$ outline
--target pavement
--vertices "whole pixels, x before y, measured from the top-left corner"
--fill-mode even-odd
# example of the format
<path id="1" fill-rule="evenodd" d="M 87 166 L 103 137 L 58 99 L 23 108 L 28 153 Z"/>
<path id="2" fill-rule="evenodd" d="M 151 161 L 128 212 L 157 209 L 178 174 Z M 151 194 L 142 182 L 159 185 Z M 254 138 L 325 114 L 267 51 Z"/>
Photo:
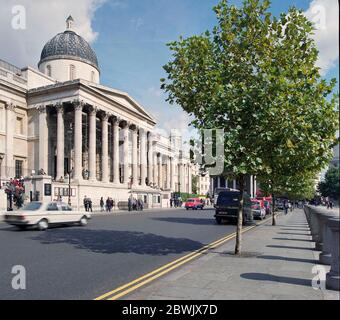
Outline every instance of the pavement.
<path id="1" fill-rule="evenodd" d="M 311 239 L 310 232 L 303 210 L 294 210 L 294 212 L 284 215 L 280 215 L 277 220 L 277 226 L 272 226 L 270 221 L 243 234 L 243 253 L 240 257 L 233 255 L 234 245 L 234 240 L 214 249 L 210 250 L 200 258 L 161 278 L 122 298 L 130 300 L 189 300 L 193 299 L 202 300 L 232 300 L 236 299 L 245 300 L 340 300 L 340 293 L 336 291 L 325 290 L 325 275 L 330 270 L 329 266 L 322 266 L 317 264 L 318 252 L 314 250 L 315 246 Z M 317 276 L 318 269 L 321 282 L 316 282 Z"/>

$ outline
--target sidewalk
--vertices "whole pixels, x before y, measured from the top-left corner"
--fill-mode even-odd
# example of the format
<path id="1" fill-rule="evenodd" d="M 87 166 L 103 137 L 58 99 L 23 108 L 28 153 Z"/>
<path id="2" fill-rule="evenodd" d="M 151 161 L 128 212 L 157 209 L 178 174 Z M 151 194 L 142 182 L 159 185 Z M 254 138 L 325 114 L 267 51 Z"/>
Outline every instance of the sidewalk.
<path id="1" fill-rule="evenodd" d="M 221 300 L 319 300 L 340 300 L 339 292 L 327 290 L 315 290 L 312 286 L 312 280 L 316 275 L 315 268 L 319 254 L 314 250 L 305 216 L 303 210 L 296 210 L 286 216 L 282 215 L 278 217 L 276 227 L 271 226 L 271 221 L 248 232 L 243 235 L 243 257 L 237 257 L 233 256 L 234 240 L 216 249 L 210 251 L 202 257 L 165 276 L 125 297 L 131 300 L 141 299 L 150 300 L 189 300 L 193 299 L 202 300 L 216 299 Z M 321 266 L 325 272 L 329 272 L 330 266 Z"/>

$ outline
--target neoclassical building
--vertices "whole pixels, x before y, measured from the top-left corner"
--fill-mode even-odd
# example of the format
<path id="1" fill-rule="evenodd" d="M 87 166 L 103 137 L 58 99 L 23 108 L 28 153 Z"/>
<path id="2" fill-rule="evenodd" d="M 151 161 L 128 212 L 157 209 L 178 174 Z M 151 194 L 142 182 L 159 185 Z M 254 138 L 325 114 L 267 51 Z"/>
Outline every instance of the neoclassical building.
<path id="1" fill-rule="evenodd" d="M 64 200 L 70 193 L 72 206 L 81 207 L 84 196 L 91 197 L 95 205 L 99 204 L 100 197 L 110 197 L 119 202 L 127 201 L 129 196 L 143 199 L 147 207 L 167 206 L 172 192 L 191 192 L 191 161 L 182 149 L 182 139 L 175 129 L 169 136 L 163 136 L 155 133 L 156 119 L 128 94 L 100 84 L 100 70 L 96 54 L 87 42 L 73 30 L 73 18 L 68 17 L 66 30 L 48 41 L 42 51 L 37 70 L 30 67 L 18 68 L 0 59 L 0 177 L 2 186 L 11 178 L 25 177 L 26 194 L 32 199 L 49 200 L 62 196 Z"/>

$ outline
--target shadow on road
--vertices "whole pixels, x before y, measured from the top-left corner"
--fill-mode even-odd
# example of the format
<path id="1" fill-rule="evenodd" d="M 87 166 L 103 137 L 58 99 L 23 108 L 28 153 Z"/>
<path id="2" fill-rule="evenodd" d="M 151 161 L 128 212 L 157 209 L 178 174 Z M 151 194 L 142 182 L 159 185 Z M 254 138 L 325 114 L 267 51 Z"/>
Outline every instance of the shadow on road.
<path id="1" fill-rule="evenodd" d="M 202 225 L 216 225 L 216 223 L 214 219 L 210 219 L 194 218 L 173 218 L 169 217 L 171 218 L 152 218 L 152 220 L 162 221 L 162 222 L 181 223 L 185 224 Z"/>
<path id="2" fill-rule="evenodd" d="M 243 273 L 245 274 L 241 274 L 241 277 L 245 279 L 251 280 L 264 281 L 277 282 L 291 284 L 305 286 L 311 287 L 311 280 L 307 279 L 303 279 L 290 277 L 285 277 L 262 273 Z"/>
<path id="3" fill-rule="evenodd" d="M 273 260 L 289 261 L 294 262 L 299 262 L 315 264 L 318 262 L 316 260 L 310 259 L 295 258 L 287 257 L 277 256 L 267 255 L 264 255 L 256 257 L 260 259 Z"/>
<path id="4" fill-rule="evenodd" d="M 303 229 L 301 228 L 281 228 L 281 230 L 288 231 L 310 231 L 310 229 L 308 228 Z"/>
<path id="5" fill-rule="evenodd" d="M 181 253 L 198 249 L 204 246 L 202 243 L 188 239 L 182 238 L 171 238 L 152 234 L 148 234 L 140 232 L 105 230 L 73 229 L 58 229 L 54 230 L 49 230 L 31 239 L 39 241 L 43 244 L 69 244 L 78 249 L 82 249 L 98 253 L 110 254 L 115 253 L 134 253 L 139 254 L 162 255 Z"/>

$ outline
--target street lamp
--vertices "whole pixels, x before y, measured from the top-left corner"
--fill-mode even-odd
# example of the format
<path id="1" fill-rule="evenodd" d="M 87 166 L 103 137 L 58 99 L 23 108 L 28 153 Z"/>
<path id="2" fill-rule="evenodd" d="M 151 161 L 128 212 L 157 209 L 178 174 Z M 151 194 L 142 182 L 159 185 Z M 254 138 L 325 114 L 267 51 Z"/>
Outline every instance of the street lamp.
<path id="1" fill-rule="evenodd" d="M 73 169 L 70 169 L 72 170 L 68 172 L 68 205 L 71 206 L 71 174 L 73 171 Z"/>
<path id="2" fill-rule="evenodd" d="M 1 174 L 2 166 L 2 162 L 4 158 L 4 156 L 2 155 L 0 155 L 0 189 L 2 189 Z"/>

